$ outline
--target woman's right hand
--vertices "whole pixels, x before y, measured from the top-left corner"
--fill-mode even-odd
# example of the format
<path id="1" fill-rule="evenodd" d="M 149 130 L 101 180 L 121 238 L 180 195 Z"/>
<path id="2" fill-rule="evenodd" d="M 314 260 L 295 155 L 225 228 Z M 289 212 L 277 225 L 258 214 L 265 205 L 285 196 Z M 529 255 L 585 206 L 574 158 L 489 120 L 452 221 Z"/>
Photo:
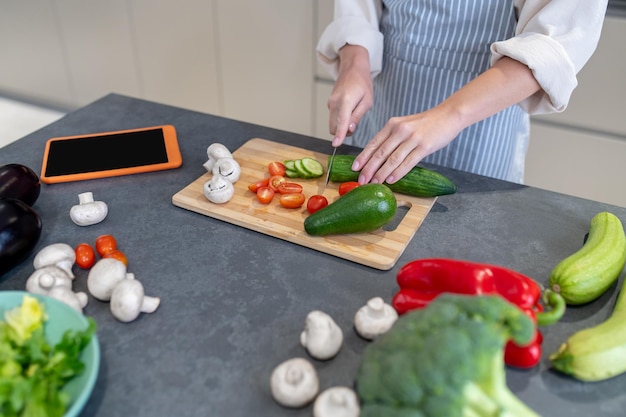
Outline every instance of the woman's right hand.
<path id="1" fill-rule="evenodd" d="M 338 76 L 328 101 L 329 117 L 329 131 L 334 137 L 332 144 L 335 148 L 343 143 L 345 137 L 351 135 L 364 115 L 373 106 L 373 84 L 370 73 L 369 54 L 365 48 L 355 45 L 346 45 L 339 50 L 340 59 Z"/>

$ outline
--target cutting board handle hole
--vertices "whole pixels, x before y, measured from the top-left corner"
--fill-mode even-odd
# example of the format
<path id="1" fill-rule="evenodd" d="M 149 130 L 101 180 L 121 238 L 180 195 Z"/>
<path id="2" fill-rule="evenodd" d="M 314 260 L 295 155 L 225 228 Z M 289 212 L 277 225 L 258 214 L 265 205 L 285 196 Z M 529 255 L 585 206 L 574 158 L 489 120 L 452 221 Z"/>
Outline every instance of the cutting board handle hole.
<path id="1" fill-rule="evenodd" d="M 402 221 L 408 212 L 411 206 L 402 205 L 398 205 L 396 212 L 393 218 L 387 224 L 383 226 L 383 230 L 389 232 L 393 232 Z"/>

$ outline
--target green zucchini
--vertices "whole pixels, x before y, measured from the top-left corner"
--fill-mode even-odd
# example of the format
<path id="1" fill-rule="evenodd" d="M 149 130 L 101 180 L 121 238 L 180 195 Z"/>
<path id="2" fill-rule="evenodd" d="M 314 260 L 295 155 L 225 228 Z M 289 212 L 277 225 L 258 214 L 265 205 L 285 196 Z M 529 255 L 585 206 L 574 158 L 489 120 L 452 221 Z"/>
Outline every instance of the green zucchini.
<path id="1" fill-rule="evenodd" d="M 622 288 L 618 295 L 612 314 L 607 320 L 595 326 L 580 330 L 571 335 L 549 358 L 554 368 L 577 379 L 585 381 L 598 381 L 608 379 L 626 372 L 626 284 L 622 284 Z"/>
<path id="2" fill-rule="evenodd" d="M 397 202 L 393 193 L 387 186 L 380 184 L 364 184 L 343 195 L 327 206 L 315 212 L 306 218 L 304 222 L 304 229 L 311 236 L 323 236 L 335 234 L 363 233 L 373 231 L 385 225 L 394 217 L 397 207 Z"/>
<path id="3" fill-rule="evenodd" d="M 457 187 L 450 179 L 439 173 L 419 166 L 414 166 L 404 177 L 392 184 L 385 183 L 392 191 L 413 196 L 422 197 L 432 197 L 456 193 Z M 359 171 L 352 171 L 352 165 L 356 157 L 349 155 L 335 155 L 331 168 L 330 177 L 330 181 L 339 183 L 358 180 Z"/>
<path id="4" fill-rule="evenodd" d="M 553 291 L 561 294 L 567 304 L 576 305 L 587 303 L 596 299 L 606 291 L 619 277 L 626 263 L 626 237 L 622 223 L 614 214 L 607 212 L 600 212 L 592 218 L 587 240 L 581 249 L 559 262 L 552 271 L 549 280 L 549 284 Z"/>

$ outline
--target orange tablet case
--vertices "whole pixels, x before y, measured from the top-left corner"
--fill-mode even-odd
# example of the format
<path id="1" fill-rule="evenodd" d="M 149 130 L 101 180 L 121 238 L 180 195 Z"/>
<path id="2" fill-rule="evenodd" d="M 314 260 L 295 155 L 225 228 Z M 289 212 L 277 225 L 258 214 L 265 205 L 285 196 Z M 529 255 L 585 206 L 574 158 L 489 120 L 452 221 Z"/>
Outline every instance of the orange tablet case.
<path id="1" fill-rule="evenodd" d="M 40 178 L 42 182 L 50 184 L 125 175 L 177 168 L 182 165 L 182 158 L 179 147 L 175 128 L 171 125 L 161 125 L 149 127 L 80 135 L 52 138 L 47 141 L 44 154 Z M 78 139 L 86 139 L 97 138 L 110 139 L 106 137 L 119 139 L 121 135 L 136 132 L 155 131 L 160 129 L 162 133 L 162 139 L 165 150 L 165 161 L 154 163 L 140 162 L 136 165 L 107 169 L 97 169 L 91 170 L 87 167 L 78 172 L 51 175 L 47 172 L 49 167 L 56 162 L 49 158 L 57 158 L 50 149 L 60 141 L 70 141 Z M 71 155 L 72 150 L 65 149 L 63 158 L 92 158 L 96 165 L 101 164 L 103 156 L 102 151 L 97 155 L 88 155 L 76 154 L 77 150 Z M 115 150 L 115 154 L 125 153 L 124 147 Z M 67 146 L 72 144 L 68 142 L 60 145 Z"/>

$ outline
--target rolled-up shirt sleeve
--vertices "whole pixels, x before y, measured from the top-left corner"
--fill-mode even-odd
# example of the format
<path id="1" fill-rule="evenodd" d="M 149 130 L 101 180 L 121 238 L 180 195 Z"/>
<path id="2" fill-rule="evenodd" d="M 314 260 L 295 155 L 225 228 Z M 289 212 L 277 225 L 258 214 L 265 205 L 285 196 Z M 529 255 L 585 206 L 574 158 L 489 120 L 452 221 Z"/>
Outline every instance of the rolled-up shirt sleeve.
<path id="1" fill-rule="evenodd" d="M 319 61 L 322 66 L 334 79 L 338 75 L 339 51 L 345 44 L 358 45 L 363 47 L 369 52 L 370 70 L 373 78 L 382 70 L 383 36 L 379 28 L 379 24 L 382 8 L 382 0 L 334 0 L 334 17 L 332 22 L 326 27 L 319 40 L 316 49 Z"/>
<path id="2" fill-rule="evenodd" d="M 607 7 L 607 0 L 528 0 L 515 2 L 519 13 L 515 37 L 491 44 L 492 64 L 505 55 L 527 65 L 532 71 L 542 90 L 520 103 L 521 107 L 530 114 L 561 112 L 566 108 L 572 93 L 577 85 L 577 74 L 591 57 L 597 46 L 601 32 Z"/>

